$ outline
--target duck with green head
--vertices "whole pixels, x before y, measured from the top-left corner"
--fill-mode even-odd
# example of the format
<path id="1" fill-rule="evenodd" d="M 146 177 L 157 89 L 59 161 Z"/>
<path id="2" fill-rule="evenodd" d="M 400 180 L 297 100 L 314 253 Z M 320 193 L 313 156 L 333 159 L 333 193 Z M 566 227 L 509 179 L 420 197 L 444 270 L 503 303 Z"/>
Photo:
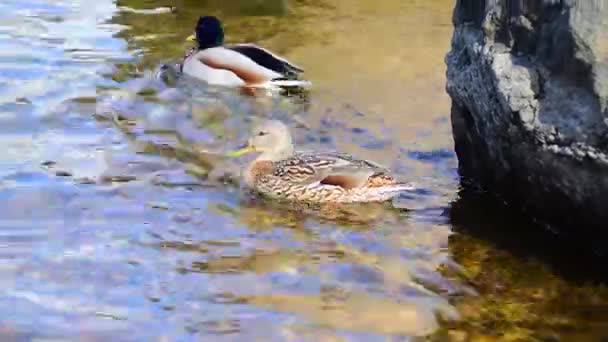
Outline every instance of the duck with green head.
<path id="1" fill-rule="evenodd" d="M 224 31 L 221 21 L 213 16 L 200 16 L 195 29 L 195 34 L 190 36 L 188 40 L 195 41 L 198 45 L 186 55 L 182 65 L 182 72 L 191 76 L 202 80 L 210 84 L 237 87 L 304 87 L 308 86 L 309 82 L 298 79 L 299 74 L 303 72 L 303 69 L 267 50 L 254 44 L 234 44 L 228 45 L 224 44 Z"/>

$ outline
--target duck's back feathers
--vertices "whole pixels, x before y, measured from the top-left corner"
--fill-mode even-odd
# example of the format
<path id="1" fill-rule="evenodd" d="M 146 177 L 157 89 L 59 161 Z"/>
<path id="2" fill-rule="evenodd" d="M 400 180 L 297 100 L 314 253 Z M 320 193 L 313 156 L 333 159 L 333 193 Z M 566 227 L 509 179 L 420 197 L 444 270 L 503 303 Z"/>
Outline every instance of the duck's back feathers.
<path id="1" fill-rule="evenodd" d="M 290 158 L 276 163 L 275 168 L 274 175 L 292 183 L 307 184 L 318 183 L 339 186 L 346 189 L 354 188 L 366 185 L 370 178 L 376 175 L 382 175 L 386 174 L 386 169 L 374 163 L 364 160 L 356 159 L 347 154 L 334 152 L 318 153 L 299 153 Z"/>
<path id="2" fill-rule="evenodd" d="M 413 185 L 398 181 L 384 168 L 370 161 L 354 158 L 347 154 L 330 152 L 318 152 L 314 153 L 297 153 L 291 157 L 276 162 L 266 161 L 258 161 L 254 163 L 249 174 L 251 178 L 248 184 L 262 193 L 273 197 L 316 202 L 339 202 L 343 203 L 356 202 L 370 202 L 385 201 L 390 199 L 402 192 L 414 190 Z"/>
<path id="3" fill-rule="evenodd" d="M 226 45 L 225 48 L 240 53 L 259 65 L 282 75 L 282 79 L 293 79 L 297 78 L 298 74 L 304 71 L 302 68 L 290 62 L 284 58 L 275 54 L 268 50 L 254 44 L 250 44 L 238 44 Z"/>

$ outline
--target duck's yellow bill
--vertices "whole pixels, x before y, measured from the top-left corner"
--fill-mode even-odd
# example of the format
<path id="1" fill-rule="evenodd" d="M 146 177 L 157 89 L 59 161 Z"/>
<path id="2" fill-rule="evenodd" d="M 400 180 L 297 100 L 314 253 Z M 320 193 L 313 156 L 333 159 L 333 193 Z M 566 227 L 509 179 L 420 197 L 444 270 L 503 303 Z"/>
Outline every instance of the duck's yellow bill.
<path id="1" fill-rule="evenodd" d="M 188 41 L 196 41 L 196 36 L 193 34 L 189 36 L 185 39 Z"/>
<path id="2" fill-rule="evenodd" d="M 228 153 L 227 154 L 228 157 L 239 157 L 249 153 L 255 152 L 255 150 L 252 146 L 248 146 L 241 149 L 236 150 Z"/>

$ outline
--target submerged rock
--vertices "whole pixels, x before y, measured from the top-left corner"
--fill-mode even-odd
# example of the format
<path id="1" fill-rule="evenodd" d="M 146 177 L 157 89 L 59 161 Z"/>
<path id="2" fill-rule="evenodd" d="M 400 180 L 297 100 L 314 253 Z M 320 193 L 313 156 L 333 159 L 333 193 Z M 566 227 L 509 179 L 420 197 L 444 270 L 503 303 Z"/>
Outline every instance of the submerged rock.
<path id="1" fill-rule="evenodd" d="M 447 56 L 447 90 L 452 100 L 452 121 L 455 147 L 463 180 L 495 192 L 535 217 L 567 232 L 588 236 L 604 251 L 608 251 L 608 211 L 605 206 L 608 201 L 608 8 L 603 1 L 511 0 L 458 0 L 453 15 L 454 30 L 451 49 Z"/>

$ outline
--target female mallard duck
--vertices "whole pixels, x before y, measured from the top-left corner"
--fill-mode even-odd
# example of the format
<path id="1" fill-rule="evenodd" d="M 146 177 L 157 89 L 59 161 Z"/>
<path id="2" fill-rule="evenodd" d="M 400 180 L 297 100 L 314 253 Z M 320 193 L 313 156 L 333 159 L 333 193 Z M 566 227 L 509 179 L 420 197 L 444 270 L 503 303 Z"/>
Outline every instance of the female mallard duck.
<path id="1" fill-rule="evenodd" d="M 288 126 L 279 121 L 267 121 L 255 128 L 246 148 L 229 153 L 229 156 L 236 157 L 252 152 L 262 153 L 244 170 L 244 179 L 247 186 L 267 196 L 280 199 L 322 203 L 378 202 L 388 200 L 401 192 L 415 189 L 411 184 L 399 182 L 389 174 L 388 170 L 377 164 L 366 160 L 357 159 L 345 153 L 331 152 L 295 152 Z"/>
<path id="2" fill-rule="evenodd" d="M 222 25 L 218 18 L 211 16 L 201 16 L 196 26 L 195 34 L 187 38 L 197 42 L 197 46 L 190 51 L 185 57 L 182 66 L 182 72 L 205 81 L 210 84 L 239 87 L 239 86 L 254 87 L 304 87 L 310 83 L 298 79 L 298 74 L 304 70 L 297 66 L 265 49 L 252 44 L 242 44 L 224 45 L 224 33 Z"/>

